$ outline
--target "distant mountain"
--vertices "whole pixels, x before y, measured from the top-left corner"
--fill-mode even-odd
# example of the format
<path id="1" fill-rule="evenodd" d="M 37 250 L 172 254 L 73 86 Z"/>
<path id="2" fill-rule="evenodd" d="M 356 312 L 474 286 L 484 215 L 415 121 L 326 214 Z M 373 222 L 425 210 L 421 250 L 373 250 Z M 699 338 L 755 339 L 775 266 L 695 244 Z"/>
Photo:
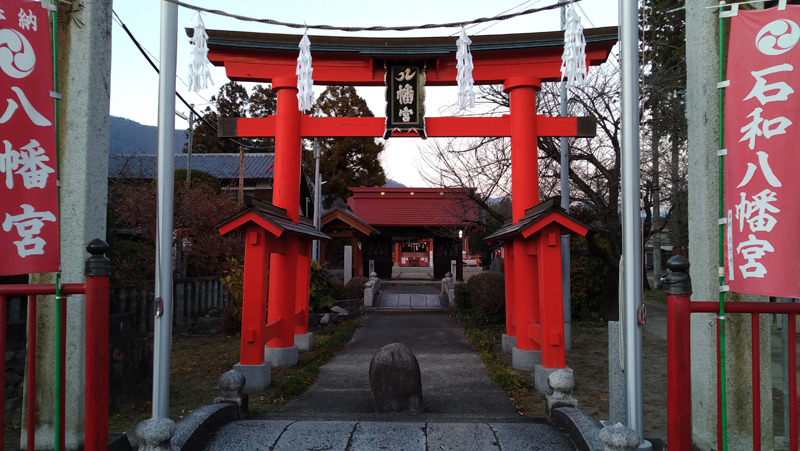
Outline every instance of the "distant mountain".
<path id="1" fill-rule="evenodd" d="M 110 116 L 110 131 L 109 154 L 157 154 L 157 127 L 144 125 L 125 118 Z M 175 153 L 182 153 L 187 141 L 186 136 L 186 130 L 175 130 L 174 139 Z"/>
<path id="2" fill-rule="evenodd" d="M 403 184 L 399 182 L 387 178 L 384 187 L 387 188 L 406 188 L 406 185 Z"/>

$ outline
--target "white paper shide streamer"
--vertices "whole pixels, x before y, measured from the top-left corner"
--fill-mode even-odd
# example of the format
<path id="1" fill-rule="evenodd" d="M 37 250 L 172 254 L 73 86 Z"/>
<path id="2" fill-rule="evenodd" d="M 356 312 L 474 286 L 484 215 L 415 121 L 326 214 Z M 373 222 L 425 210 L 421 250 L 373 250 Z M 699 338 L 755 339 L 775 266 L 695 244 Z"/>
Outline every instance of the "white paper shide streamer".
<path id="1" fill-rule="evenodd" d="M 571 4 L 567 9 L 564 36 L 564 51 L 562 57 L 562 64 L 561 68 L 562 80 L 566 79 L 567 87 L 577 87 L 585 85 L 585 77 L 587 72 L 586 63 L 586 55 L 585 51 L 586 43 L 580 19 L 577 13 L 575 4 Z"/>
<path id="2" fill-rule="evenodd" d="M 469 46 L 472 42 L 468 37 L 463 26 L 459 38 L 457 41 L 457 54 L 456 52 L 457 66 L 458 102 L 459 108 L 463 109 L 468 107 L 472 108 L 475 104 L 475 95 L 473 89 L 474 81 L 472 75 L 473 65 L 473 61 Z"/>
<path id="3" fill-rule="evenodd" d="M 213 84 L 208 67 L 208 49 L 207 44 L 208 36 L 200 14 L 198 12 L 198 21 L 194 29 L 193 35 L 189 42 L 192 44 L 188 78 L 188 87 L 190 91 L 197 92 L 208 87 Z"/>
<path id="4" fill-rule="evenodd" d="M 297 96 L 298 100 L 298 107 L 300 111 L 306 112 L 311 110 L 313 101 L 312 57 L 310 51 L 310 40 L 305 32 L 299 44 L 300 52 L 297 61 L 296 71 L 298 92 Z"/>

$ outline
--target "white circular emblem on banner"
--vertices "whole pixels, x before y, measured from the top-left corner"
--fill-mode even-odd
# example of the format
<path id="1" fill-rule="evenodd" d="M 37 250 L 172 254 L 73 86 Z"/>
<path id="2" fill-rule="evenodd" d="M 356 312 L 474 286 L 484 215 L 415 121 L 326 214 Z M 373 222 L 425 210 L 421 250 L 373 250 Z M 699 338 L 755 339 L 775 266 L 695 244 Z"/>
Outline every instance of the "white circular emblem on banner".
<path id="1" fill-rule="evenodd" d="M 13 78 L 23 78 L 30 74 L 35 64 L 36 57 L 33 49 L 31 45 L 24 35 L 13 29 L 0 29 L 0 68 L 4 73 Z"/>
<path id="2" fill-rule="evenodd" d="M 787 19 L 778 19 L 764 26 L 759 32 L 756 38 L 756 45 L 759 51 L 766 55 L 780 55 L 790 50 L 797 44 L 800 39 L 800 28 L 797 23 Z"/>

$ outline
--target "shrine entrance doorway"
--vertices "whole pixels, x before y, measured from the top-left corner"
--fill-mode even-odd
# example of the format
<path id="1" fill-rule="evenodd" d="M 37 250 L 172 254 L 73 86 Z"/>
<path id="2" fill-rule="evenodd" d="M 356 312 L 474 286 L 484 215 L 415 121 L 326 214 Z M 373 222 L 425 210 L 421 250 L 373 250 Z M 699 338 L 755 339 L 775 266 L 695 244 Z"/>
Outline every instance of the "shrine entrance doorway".
<path id="1" fill-rule="evenodd" d="M 364 273 L 370 275 L 370 261 L 374 267 L 372 269 L 380 279 L 390 279 L 392 276 L 392 268 L 393 264 L 392 255 L 392 240 L 390 236 L 382 236 L 371 237 L 365 241 L 364 248 L 365 246 L 364 261 Z"/>
<path id="2" fill-rule="evenodd" d="M 363 38 L 312 36 L 313 76 L 315 85 L 387 86 L 387 117 L 313 117 L 298 110 L 297 48 L 302 36 L 207 30 L 210 62 L 224 67 L 231 81 L 270 83 L 277 94 L 276 116 L 261 118 L 221 118 L 219 136 L 248 138 L 275 137 L 275 153 L 273 205 L 285 210 L 285 217 L 300 224 L 299 197 L 302 139 L 317 137 L 510 137 L 511 157 L 512 226 L 501 237 L 507 250 L 505 270 L 507 336 L 514 339 L 515 367 L 517 354 L 542 352 L 541 362 L 549 368 L 564 368 L 563 309 L 560 288 L 546 279 L 560 277 L 560 255 L 553 252 L 552 246 L 560 246 L 560 227 L 570 223 L 560 212 L 543 209 L 542 217 L 528 211 L 539 205 L 537 137 L 589 137 L 595 134 L 594 118 L 548 117 L 536 114 L 536 94 L 543 82 L 560 80 L 563 32 L 473 36 L 471 46 L 474 84 L 501 84 L 509 99 L 509 114 L 498 117 L 423 117 L 425 86 L 455 86 L 458 73 L 455 38 Z M 307 305 L 309 273 L 297 263 L 306 261 L 291 254 L 306 255 L 291 239 L 270 257 L 287 264 L 271 265 L 268 279 L 283 288 L 270 290 L 269 322 L 296 324 L 295 330 L 305 331 L 302 315 L 292 315 L 292 305 Z M 587 66 L 604 63 L 617 39 L 617 28 L 585 29 Z M 254 347 L 252 355 L 258 356 L 257 347 L 264 344 L 263 330 L 243 330 L 243 346 Z M 289 345 L 288 337 L 280 335 L 270 341 L 267 351 Z M 261 305 L 248 306 L 246 300 L 242 316 L 248 315 L 248 308 L 263 322 Z M 407 100 L 415 100 L 414 108 L 403 107 Z M 256 217 L 250 224 L 260 225 Z M 244 291 L 249 291 L 247 276 Z M 245 256 L 245 274 L 249 264 Z"/>

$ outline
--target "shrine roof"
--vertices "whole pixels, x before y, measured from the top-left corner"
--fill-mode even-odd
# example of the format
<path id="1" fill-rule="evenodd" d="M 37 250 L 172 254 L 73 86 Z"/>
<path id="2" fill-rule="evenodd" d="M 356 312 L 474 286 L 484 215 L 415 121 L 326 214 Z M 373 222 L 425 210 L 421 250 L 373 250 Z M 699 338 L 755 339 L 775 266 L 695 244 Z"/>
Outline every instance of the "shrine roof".
<path id="1" fill-rule="evenodd" d="M 280 236 L 285 232 L 317 239 L 329 239 L 328 235 L 316 230 L 309 219 L 300 216 L 300 223 L 295 223 L 286 214 L 286 210 L 278 207 L 266 202 L 250 197 L 245 197 L 245 205 L 235 214 L 216 225 L 215 228 L 220 229 L 226 228 L 223 233 L 227 233 L 228 229 L 241 227 L 245 223 L 250 221 L 250 214 L 254 214 L 259 220 L 263 220 L 269 226 L 268 230 L 276 236 Z"/>
<path id="2" fill-rule="evenodd" d="M 554 197 L 526 210 L 525 215 L 516 224 L 508 223 L 484 239 L 487 241 L 500 240 L 513 236 L 522 234 L 526 238 L 539 229 L 533 226 L 542 221 L 548 222 L 557 222 L 566 228 L 583 235 L 588 227 L 584 224 L 566 212 L 560 205 L 560 198 Z"/>
<path id="3" fill-rule="evenodd" d="M 321 219 L 321 224 L 323 228 L 329 223 L 337 219 L 338 219 L 352 228 L 366 235 L 379 235 L 380 233 L 373 227 L 364 221 L 343 205 L 334 205 L 331 209 L 323 213 Z"/>
<path id="4" fill-rule="evenodd" d="M 479 210 L 476 204 L 470 197 L 475 188 L 349 188 L 355 194 L 347 200 L 355 215 L 373 227 L 403 226 L 412 227 L 463 226 L 479 221 Z"/>
<path id="5" fill-rule="evenodd" d="M 309 35 L 312 45 L 312 53 L 341 53 L 380 57 L 391 57 L 412 56 L 417 57 L 445 55 L 456 52 L 456 37 L 352 37 Z M 254 50 L 283 51 L 298 54 L 298 44 L 303 35 L 228 31 L 222 30 L 206 30 L 208 35 L 208 48 L 223 47 Z M 548 32 L 469 36 L 472 42 L 470 48 L 473 53 L 536 49 L 553 47 L 562 48 L 564 44 L 564 31 Z M 618 27 L 584 29 L 584 36 L 588 45 L 599 43 L 616 42 L 618 37 Z M 193 28 L 186 28 L 187 36 L 193 36 Z"/>
<path id="6" fill-rule="evenodd" d="M 156 154 L 118 154 L 109 156 L 108 178 L 141 179 L 154 179 L 157 175 L 158 160 Z M 237 179 L 239 175 L 239 154 L 229 154 L 217 153 L 211 154 L 193 153 L 191 160 L 191 169 L 203 171 L 208 173 L 219 179 Z M 274 153 L 244 153 L 243 174 L 245 179 L 273 179 L 274 161 Z M 188 154 L 175 154 L 174 169 L 183 169 L 187 168 Z"/>

